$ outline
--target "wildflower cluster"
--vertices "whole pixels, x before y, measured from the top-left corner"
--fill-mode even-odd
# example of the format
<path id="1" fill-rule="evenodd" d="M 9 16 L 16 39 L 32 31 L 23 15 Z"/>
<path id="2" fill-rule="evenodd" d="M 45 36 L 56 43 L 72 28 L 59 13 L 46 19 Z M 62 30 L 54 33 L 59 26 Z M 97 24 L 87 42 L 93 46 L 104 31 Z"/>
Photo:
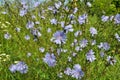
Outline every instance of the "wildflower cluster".
<path id="1" fill-rule="evenodd" d="M 14 73 L 14 72 L 18 71 L 22 74 L 27 73 L 28 69 L 28 67 L 24 62 L 20 61 L 16 64 L 12 64 L 9 68 L 10 71 Z"/>
<path id="2" fill-rule="evenodd" d="M 70 67 L 66 68 L 66 70 L 64 72 L 65 74 L 73 77 L 77 79 L 81 79 L 84 75 L 84 72 L 82 70 L 80 65 L 79 64 L 75 64 L 73 67 L 73 69 L 69 68 Z"/>
<path id="3" fill-rule="evenodd" d="M 73 78 L 78 80 L 85 79 L 85 80 L 89 79 L 93 79 L 97 78 L 98 79 L 106 75 L 107 73 L 107 69 L 109 70 L 109 66 L 113 67 L 114 65 L 118 67 L 118 59 L 119 53 L 120 40 L 120 36 L 119 32 L 120 28 L 119 26 L 120 22 L 120 15 L 119 13 L 108 15 L 103 10 L 103 14 L 99 16 L 95 13 L 89 13 L 94 6 L 92 3 L 96 1 L 72 0 L 68 1 L 68 0 L 57 1 L 53 2 L 49 0 L 43 3 L 37 1 L 30 6 L 31 0 L 29 3 L 25 0 L 20 0 L 20 3 L 11 4 L 11 8 L 9 7 L 6 11 L 1 10 L 0 13 L 1 15 L 0 20 L 0 29 L 3 31 L 0 31 L 0 46 L 0 50 L 8 54 L 0 54 L 0 61 L 10 61 L 10 63 L 6 66 L 10 65 L 9 68 L 7 67 L 12 74 L 20 75 L 16 73 L 19 72 L 22 74 L 26 74 L 28 76 L 25 78 L 32 79 L 38 79 L 43 80 L 54 79 L 58 79 L 58 77 L 64 80 L 70 80 Z M 11 62 L 15 60 L 21 60 L 16 63 L 14 64 Z M 98 74 L 102 74 L 103 71 L 106 74 L 100 77 Z M 91 75 L 99 76 L 98 77 L 92 78 Z M 34 74 L 34 78 L 31 78 L 32 76 Z M 108 75 L 112 73 L 108 72 Z M 19 10 L 14 10 L 12 9 L 17 9 Z M 104 79 L 109 79 L 108 77 Z M 24 60 L 25 62 L 21 61 Z M 14 77 L 11 78 L 14 79 Z M 29 65 L 29 70 L 28 68 Z"/>

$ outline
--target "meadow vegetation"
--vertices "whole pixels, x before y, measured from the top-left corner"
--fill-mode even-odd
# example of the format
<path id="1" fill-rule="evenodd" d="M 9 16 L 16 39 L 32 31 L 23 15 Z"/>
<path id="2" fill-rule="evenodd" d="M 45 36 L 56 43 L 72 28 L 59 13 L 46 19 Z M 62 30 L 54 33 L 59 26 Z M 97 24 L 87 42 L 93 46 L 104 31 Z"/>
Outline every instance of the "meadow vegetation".
<path id="1" fill-rule="evenodd" d="M 5 4 L 0 6 L 0 73 L 0 80 L 116 80 L 120 79 L 120 39 L 120 0 L 74 0 L 68 1 L 67 5 L 65 2 L 67 0 L 47 0 L 42 3 L 37 2 L 33 4 L 26 3 L 25 0 L 17 0 L 12 3 L 6 0 Z M 33 5 L 32 7 L 29 5 Z"/>

